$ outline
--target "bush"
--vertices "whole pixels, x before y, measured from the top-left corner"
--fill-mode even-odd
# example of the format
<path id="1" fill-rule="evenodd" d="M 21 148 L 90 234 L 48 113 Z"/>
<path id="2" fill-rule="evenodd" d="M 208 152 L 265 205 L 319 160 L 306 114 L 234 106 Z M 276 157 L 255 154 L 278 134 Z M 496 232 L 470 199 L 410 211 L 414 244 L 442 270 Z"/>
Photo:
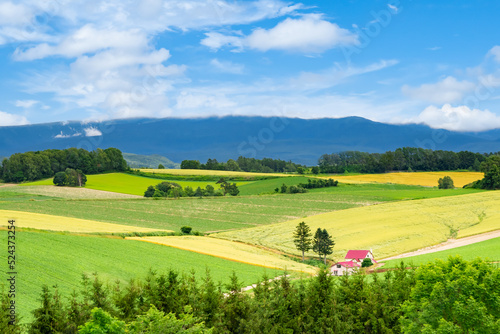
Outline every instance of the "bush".
<path id="1" fill-rule="evenodd" d="M 446 176 L 444 177 L 439 179 L 438 182 L 438 188 L 441 189 L 452 189 L 454 188 L 454 184 L 453 181 L 450 176 Z"/>
<path id="2" fill-rule="evenodd" d="M 369 267 L 373 265 L 372 260 L 369 258 L 364 258 L 362 262 L 361 267 Z"/>
<path id="3" fill-rule="evenodd" d="M 192 228 L 188 226 L 182 226 L 181 228 L 181 232 L 185 234 L 190 234 L 192 230 Z"/>

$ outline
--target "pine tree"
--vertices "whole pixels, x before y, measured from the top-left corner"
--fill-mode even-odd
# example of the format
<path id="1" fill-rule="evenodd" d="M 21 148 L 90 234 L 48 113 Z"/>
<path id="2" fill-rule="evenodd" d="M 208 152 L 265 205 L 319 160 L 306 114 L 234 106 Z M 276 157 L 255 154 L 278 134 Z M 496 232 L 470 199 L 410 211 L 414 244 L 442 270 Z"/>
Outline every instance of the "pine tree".
<path id="1" fill-rule="evenodd" d="M 300 251 L 302 251 L 302 261 L 304 261 L 305 257 L 305 252 L 311 249 L 312 245 L 311 234 L 309 226 L 304 222 L 302 222 L 298 224 L 294 233 L 294 242 L 296 246 L 296 248 Z"/>

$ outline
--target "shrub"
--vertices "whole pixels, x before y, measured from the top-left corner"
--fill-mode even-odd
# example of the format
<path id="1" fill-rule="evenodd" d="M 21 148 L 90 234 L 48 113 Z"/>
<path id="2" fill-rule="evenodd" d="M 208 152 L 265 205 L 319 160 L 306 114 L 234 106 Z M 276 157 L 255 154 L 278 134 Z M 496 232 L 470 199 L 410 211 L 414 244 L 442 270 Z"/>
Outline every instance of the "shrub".
<path id="1" fill-rule="evenodd" d="M 454 188 L 454 184 L 453 181 L 450 176 L 446 176 L 444 177 L 439 179 L 438 182 L 438 188 L 441 189 L 452 189 Z"/>
<path id="2" fill-rule="evenodd" d="M 185 234 L 190 234 L 192 230 L 192 228 L 188 226 L 182 226 L 181 228 L 181 232 Z"/>

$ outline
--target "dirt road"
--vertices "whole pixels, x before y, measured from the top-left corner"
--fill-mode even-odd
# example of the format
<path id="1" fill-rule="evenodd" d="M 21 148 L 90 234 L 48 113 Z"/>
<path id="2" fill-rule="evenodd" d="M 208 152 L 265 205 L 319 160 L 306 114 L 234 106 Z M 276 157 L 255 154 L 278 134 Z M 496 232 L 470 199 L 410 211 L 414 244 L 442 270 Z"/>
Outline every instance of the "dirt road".
<path id="1" fill-rule="evenodd" d="M 426 254 L 446 250 L 479 242 L 495 238 L 500 237 L 500 230 L 495 231 L 472 236 L 458 239 L 450 239 L 443 243 L 436 245 L 428 247 L 415 251 L 379 260 L 378 261 L 380 262 L 388 260 L 403 258 L 419 255 Z"/>

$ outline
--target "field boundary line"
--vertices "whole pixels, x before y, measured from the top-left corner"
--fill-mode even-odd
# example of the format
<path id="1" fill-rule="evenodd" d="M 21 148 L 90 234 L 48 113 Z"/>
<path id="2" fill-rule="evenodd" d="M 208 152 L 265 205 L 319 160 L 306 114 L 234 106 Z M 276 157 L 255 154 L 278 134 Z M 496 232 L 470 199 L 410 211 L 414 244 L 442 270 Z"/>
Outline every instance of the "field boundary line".
<path id="1" fill-rule="evenodd" d="M 500 230 L 488 232 L 456 239 L 449 239 L 445 242 L 435 245 L 423 248 L 415 251 L 409 252 L 394 256 L 378 260 L 379 261 L 386 261 L 390 260 L 410 257 L 419 255 L 428 254 L 440 251 L 452 249 L 476 243 L 483 241 L 500 237 Z"/>

